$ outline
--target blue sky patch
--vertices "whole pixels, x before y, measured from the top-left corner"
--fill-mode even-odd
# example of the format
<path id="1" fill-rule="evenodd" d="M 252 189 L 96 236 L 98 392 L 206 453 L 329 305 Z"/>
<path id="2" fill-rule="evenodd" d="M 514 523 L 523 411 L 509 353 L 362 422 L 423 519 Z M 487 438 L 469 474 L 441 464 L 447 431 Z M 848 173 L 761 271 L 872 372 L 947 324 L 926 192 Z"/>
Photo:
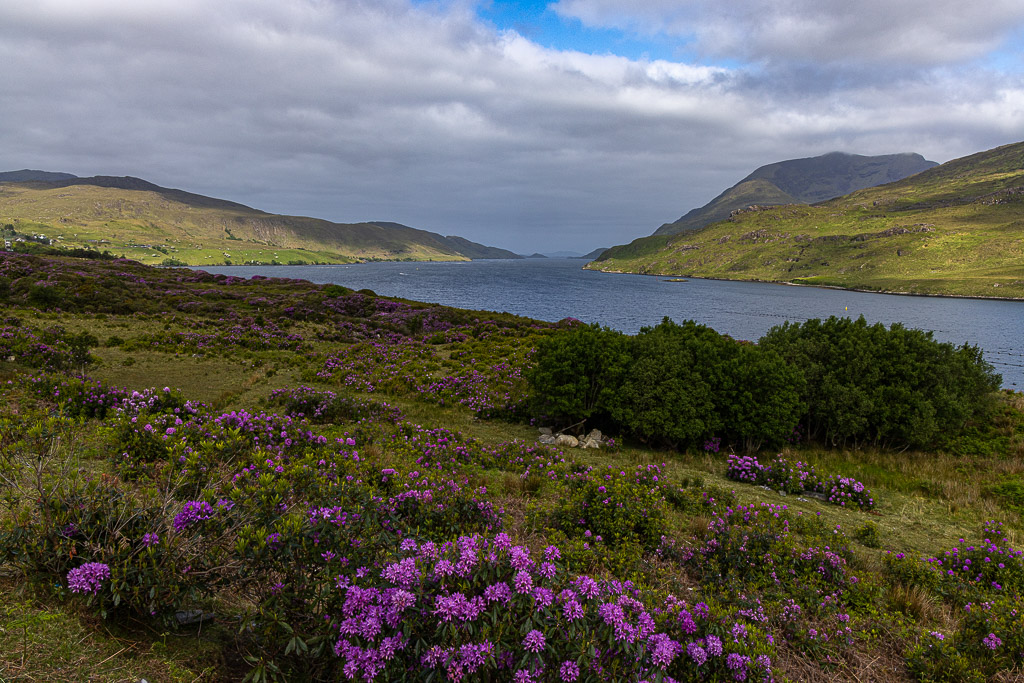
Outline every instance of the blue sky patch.
<path id="1" fill-rule="evenodd" d="M 548 7 L 552 4 L 546 0 L 513 1 L 509 0 L 492 0 L 478 5 L 477 15 L 485 22 L 500 30 L 513 30 L 535 43 L 544 47 L 562 50 L 573 50 L 594 55 L 613 54 L 633 59 L 660 59 L 679 61 L 687 57 L 685 45 L 681 41 L 664 36 L 642 36 L 614 29 L 601 29 L 585 27 L 578 19 L 563 17 Z"/>

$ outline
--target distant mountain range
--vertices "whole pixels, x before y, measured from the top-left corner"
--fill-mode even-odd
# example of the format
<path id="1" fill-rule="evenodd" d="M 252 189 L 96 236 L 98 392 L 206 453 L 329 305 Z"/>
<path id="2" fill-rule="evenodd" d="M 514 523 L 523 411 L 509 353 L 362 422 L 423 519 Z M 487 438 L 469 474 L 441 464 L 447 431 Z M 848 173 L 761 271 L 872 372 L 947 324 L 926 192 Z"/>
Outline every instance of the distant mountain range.
<path id="1" fill-rule="evenodd" d="M 0 173 L 0 226 L 7 241 L 29 238 L 64 246 L 95 248 L 151 264 L 214 265 L 252 263 L 342 263 L 372 260 L 460 260 L 521 257 L 513 252 L 480 244 L 457 236 L 446 236 L 387 221 L 346 224 L 313 218 L 272 214 L 237 203 L 159 186 L 139 178 L 102 176 L 81 178 L 65 173 L 25 170 Z"/>
<path id="2" fill-rule="evenodd" d="M 753 205 L 814 204 L 859 190 L 896 181 L 936 166 L 937 162 L 925 160 L 920 154 L 909 153 L 874 156 L 865 156 L 834 152 L 817 157 L 789 160 L 762 166 L 704 206 L 690 211 L 675 222 L 663 225 L 655 231 L 654 235 L 667 235 L 696 230 L 714 222 L 728 218 L 732 212 Z"/>
<path id="3" fill-rule="evenodd" d="M 663 232 L 610 249 L 585 267 L 602 271 L 793 283 L 890 292 L 1012 298 L 1024 298 L 1024 145 L 1024 141 L 954 160 L 891 183 L 860 190 L 813 205 L 793 203 L 774 207 L 762 203 L 731 210 L 727 218 L 702 227 L 669 234 Z M 786 161 L 767 177 L 776 187 Z M 806 179 L 798 184 L 813 190 L 817 184 Z M 782 186 L 794 190 L 794 184 L 787 181 Z"/>

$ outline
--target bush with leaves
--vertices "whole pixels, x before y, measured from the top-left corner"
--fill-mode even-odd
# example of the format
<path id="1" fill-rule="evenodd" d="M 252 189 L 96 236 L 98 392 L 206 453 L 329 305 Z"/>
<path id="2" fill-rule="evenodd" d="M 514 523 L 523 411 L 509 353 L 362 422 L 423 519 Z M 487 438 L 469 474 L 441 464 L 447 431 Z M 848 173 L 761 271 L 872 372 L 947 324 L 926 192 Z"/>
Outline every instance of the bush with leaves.
<path id="1" fill-rule="evenodd" d="M 871 443 L 878 445 L 927 447 L 949 431 L 960 431 L 969 419 L 989 409 L 993 392 L 999 388 L 1001 378 L 983 358 L 979 348 L 966 345 L 959 348 L 933 340 L 931 332 L 908 329 L 897 323 L 888 328 L 879 323 L 869 325 L 862 316 L 857 320 L 832 317 L 824 321 L 814 319 L 801 323 L 786 323 L 769 331 L 760 341 L 761 346 L 782 356 L 803 374 L 802 390 L 807 412 L 802 421 L 810 435 L 834 445 Z"/>
<path id="2" fill-rule="evenodd" d="M 541 339 L 532 367 L 526 374 L 532 389 L 532 409 L 564 424 L 591 419 L 597 424 L 633 435 L 643 441 L 686 447 L 721 435 L 749 449 L 779 444 L 792 433 L 803 410 L 800 398 L 802 377 L 777 354 L 735 341 L 691 320 L 678 325 L 666 317 L 658 326 L 644 328 L 633 338 L 595 325 L 579 327 Z"/>
<path id="3" fill-rule="evenodd" d="M 533 366 L 525 373 L 531 388 L 531 409 L 536 413 L 561 422 L 573 422 L 592 419 L 599 424 L 608 417 L 609 410 L 628 370 L 632 371 L 627 337 L 622 333 L 596 325 L 579 325 L 541 339 L 533 357 Z"/>

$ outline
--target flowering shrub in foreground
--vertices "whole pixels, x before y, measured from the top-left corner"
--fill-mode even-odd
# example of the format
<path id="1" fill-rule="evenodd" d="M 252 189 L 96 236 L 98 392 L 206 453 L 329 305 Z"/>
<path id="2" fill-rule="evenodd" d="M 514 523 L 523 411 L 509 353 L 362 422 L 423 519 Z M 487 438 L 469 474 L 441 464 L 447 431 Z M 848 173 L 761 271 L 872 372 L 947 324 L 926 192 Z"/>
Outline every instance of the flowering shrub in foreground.
<path id="1" fill-rule="evenodd" d="M 109 414 L 137 416 L 143 413 L 172 413 L 185 417 L 197 414 L 206 407 L 198 402 L 186 401 L 180 392 L 166 387 L 160 390 L 153 388 L 133 392 L 127 388 L 104 385 L 101 381 L 77 377 L 71 378 L 56 375 L 42 374 L 29 378 L 34 390 L 40 396 L 52 400 L 62 407 L 63 413 L 69 416 L 104 419 Z"/>
<path id="2" fill-rule="evenodd" d="M 836 475 L 825 477 L 819 476 L 813 467 L 802 462 L 791 463 L 779 456 L 767 464 L 762 464 L 755 456 L 738 456 L 730 453 L 728 460 L 727 478 L 751 484 L 762 485 L 789 493 L 813 492 L 826 496 L 829 503 L 845 507 L 848 503 L 855 504 L 861 509 L 870 510 L 876 505 L 870 491 L 860 481 Z"/>
<path id="3" fill-rule="evenodd" d="M 663 476 L 661 466 L 649 465 L 626 469 L 608 467 L 604 469 L 587 469 L 569 476 L 566 481 L 567 495 L 555 512 L 556 524 L 566 533 L 587 531 L 597 535 L 611 545 L 632 541 L 649 550 L 654 549 L 665 532 L 664 496 L 659 481 Z"/>
<path id="4" fill-rule="evenodd" d="M 887 571 L 894 580 L 907 585 L 917 585 L 938 593 L 952 602 L 959 615 L 955 630 L 949 634 L 933 631 L 923 635 L 908 654 L 908 664 L 912 672 L 922 680 L 949 681 L 982 681 L 1001 669 L 1022 666 L 1024 660 L 1024 553 L 1009 546 L 1000 523 L 991 520 L 983 526 L 983 542 L 971 545 L 961 539 L 960 544 L 938 556 L 915 559 L 902 553 L 889 553 L 884 558 Z"/>
<path id="5" fill-rule="evenodd" d="M 376 573 L 337 578 L 341 598 L 330 616 L 330 628 L 338 632 L 333 651 L 341 658 L 344 676 L 358 680 L 390 680 L 412 676 L 419 667 L 443 675 L 448 681 L 477 680 L 493 677 L 522 681 L 629 680 L 769 680 L 771 675 L 769 648 L 757 628 L 742 626 L 731 640 L 714 635 L 724 627 L 704 602 L 693 605 L 669 596 L 652 609 L 631 582 L 597 581 L 587 575 L 565 575 L 560 567 L 560 551 L 552 545 L 534 558 L 526 547 L 513 545 L 504 533 L 493 537 L 465 536 L 439 546 L 405 539 L 399 558 Z"/>

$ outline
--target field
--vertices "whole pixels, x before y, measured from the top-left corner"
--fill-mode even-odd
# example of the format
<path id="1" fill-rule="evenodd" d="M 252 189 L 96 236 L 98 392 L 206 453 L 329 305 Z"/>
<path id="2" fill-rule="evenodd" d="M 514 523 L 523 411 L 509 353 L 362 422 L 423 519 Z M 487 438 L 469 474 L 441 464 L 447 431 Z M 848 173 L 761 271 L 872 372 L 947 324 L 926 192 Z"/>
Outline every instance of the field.
<path id="1" fill-rule="evenodd" d="M 716 439 L 685 451 L 655 449 L 615 433 L 588 449 L 538 444 L 539 427 L 561 428 L 532 413 L 528 372 L 537 346 L 578 326 L 408 302 L 294 280 L 235 278 L 114 261 L 7 255 L 0 259 L 0 583 L 7 596 L 0 614 L 0 680 L 180 681 L 279 680 L 548 680 L 1011 681 L 1024 679 L 1024 445 L 1024 396 L 1002 391 L 988 416 L 935 450 L 843 449 L 794 439 L 780 450 L 745 454 Z"/>

